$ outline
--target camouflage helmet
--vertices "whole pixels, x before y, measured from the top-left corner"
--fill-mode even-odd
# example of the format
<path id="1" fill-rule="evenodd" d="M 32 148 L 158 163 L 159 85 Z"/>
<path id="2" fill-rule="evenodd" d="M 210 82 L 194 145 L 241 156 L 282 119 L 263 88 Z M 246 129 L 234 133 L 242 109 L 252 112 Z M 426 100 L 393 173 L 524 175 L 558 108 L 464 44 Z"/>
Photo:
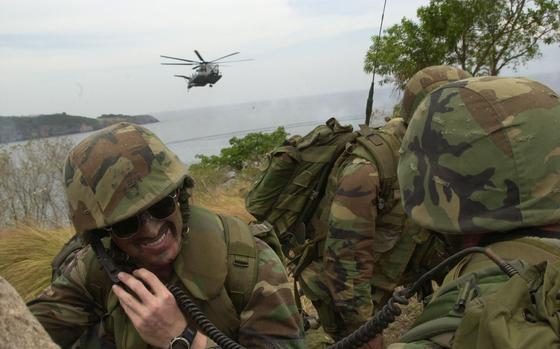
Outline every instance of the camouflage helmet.
<path id="1" fill-rule="evenodd" d="M 428 93 L 447 83 L 471 77 L 469 73 L 461 69 L 445 65 L 425 67 L 412 76 L 405 86 L 404 91 L 404 95 L 401 104 L 401 117 L 408 123 L 412 117 L 416 109 L 420 103 Z"/>
<path id="2" fill-rule="evenodd" d="M 134 215 L 160 200 L 182 184 L 187 174 L 186 166 L 149 130 L 140 126 L 127 123 L 119 123 L 103 129 L 89 136 L 72 149 L 67 158 L 63 175 L 69 208 L 69 215 L 77 233 L 81 233 L 110 225 Z"/>
<path id="3" fill-rule="evenodd" d="M 524 227 L 544 225 L 560 222 L 560 138 L 557 133 L 560 126 L 560 103 L 558 95 L 554 91 L 540 83 L 524 78 L 480 77 L 450 83 L 430 93 L 420 105 L 411 121 L 401 147 L 398 175 L 405 210 L 411 219 L 423 227 L 447 234 L 476 234 L 490 232 L 502 232 Z"/>

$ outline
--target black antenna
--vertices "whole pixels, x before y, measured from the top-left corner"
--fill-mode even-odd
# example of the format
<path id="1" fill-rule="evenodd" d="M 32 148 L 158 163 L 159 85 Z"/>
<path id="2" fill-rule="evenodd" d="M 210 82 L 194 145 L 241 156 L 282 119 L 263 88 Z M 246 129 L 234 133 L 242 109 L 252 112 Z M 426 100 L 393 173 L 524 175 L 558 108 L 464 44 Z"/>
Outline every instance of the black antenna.
<path id="1" fill-rule="evenodd" d="M 366 107 L 366 114 L 365 123 L 368 127 L 369 126 L 371 118 L 373 101 L 375 81 L 375 78 L 377 66 L 377 54 L 374 63 L 372 81 L 370 86 Z M 384 3 L 379 31 L 378 37 L 381 37 L 385 11 L 386 5 L 387 0 L 385 0 Z"/>

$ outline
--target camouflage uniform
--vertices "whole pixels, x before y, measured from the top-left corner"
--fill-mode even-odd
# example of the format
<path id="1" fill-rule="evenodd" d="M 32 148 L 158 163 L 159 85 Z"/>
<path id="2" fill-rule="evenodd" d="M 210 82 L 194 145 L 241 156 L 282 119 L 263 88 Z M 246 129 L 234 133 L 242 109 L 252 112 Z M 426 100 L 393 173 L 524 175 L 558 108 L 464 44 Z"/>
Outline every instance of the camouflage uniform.
<path id="1" fill-rule="evenodd" d="M 560 220 L 560 138 L 556 127 L 560 124 L 560 101 L 557 93 L 537 82 L 523 78 L 482 77 L 468 79 L 448 84 L 430 93 L 420 105 L 411 122 L 402 144 L 398 175 L 403 194 L 403 204 L 408 215 L 420 226 L 442 232 L 459 250 L 474 244 L 487 246 L 499 256 L 510 261 L 520 274 L 509 278 L 484 255 L 471 255 L 458 262 L 447 276 L 442 286 L 410 331 L 401 338 L 402 343 L 392 345 L 390 349 L 435 348 L 547 348 L 560 346 L 560 330 L 558 294 L 560 277 Z"/>
<path id="2" fill-rule="evenodd" d="M 381 181 L 378 168 L 373 160 L 361 146 L 357 145 L 340 159 L 329 178 L 326 191 L 317 211 L 311 221 L 316 236 L 323 236 L 317 247 L 317 258 L 301 272 L 300 284 L 305 294 L 312 300 L 318 311 L 324 329 L 336 339 L 340 339 L 364 323 L 371 315 L 373 310 L 371 285 L 376 264 L 384 253 L 392 249 L 402 237 L 404 216 L 399 217 L 395 211 L 384 212 L 379 216 L 378 207 L 381 185 Z M 399 145 L 405 129 L 402 120 L 394 119 L 385 129 L 381 127 L 380 132 L 391 130 L 391 134 Z M 390 213 L 395 214 L 395 221 L 391 222 L 386 219 Z M 384 291 L 390 290 L 374 290 L 384 295 Z M 401 205 L 394 205 L 395 209 L 399 210 Z M 396 124 L 400 127 L 391 127 Z M 378 267 L 376 272 L 381 273 Z"/>
<path id="3" fill-rule="evenodd" d="M 375 305 L 384 303 L 396 287 L 412 281 L 427 268 L 436 264 L 445 256 L 446 248 L 438 237 L 407 222 L 400 203 L 400 193 L 396 177 L 397 151 L 406 129 L 406 124 L 416 109 L 418 102 L 430 91 L 445 83 L 469 77 L 469 74 L 459 69 L 447 66 L 427 67 L 413 76 L 407 85 L 402 103 L 403 118 L 395 118 L 379 129 L 383 139 L 367 139 L 363 142 L 359 142 L 339 159 L 330 176 L 325 194 L 311 221 L 312 231 L 319 242 L 315 248 L 315 258 L 301 273 L 299 281 L 305 295 L 312 300 L 318 312 L 324 329 L 336 339 L 340 339 L 356 329 L 371 317 Z M 379 150 L 376 156 L 370 149 L 381 143 L 390 143 L 391 150 Z M 384 173 L 380 176 L 380 167 Z M 366 133 L 372 129 L 364 129 Z"/>
<path id="4" fill-rule="evenodd" d="M 246 347 L 257 348 L 303 348 L 303 331 L 292 290 L 281 262 L 272 250 L 260 240 L 253 238 L 245 224 L 235 218 L 219 216 L 199 207 L 189 207 L 186 169 L 155 135 L 142 127 L 121 123 L 110 127 L 87 138 L 72 151 L 66 164 L 65 177 L 72 221 L 78 233 L 87 236 L 100 233 L 99 229 L 111 225 L 146 209 L 177 188 L 180 189 L 179 202 L 183 224 L 181 249 L 173 264 L 173 272 L 169 282 L 180 286 L 221 331 Z M 30 309 L 57 343 L 64 347 L 69 346 L 88 328 L 100 324 L 98 336 L 107 344 L 122 348 L 148 348 L 128 318 L 111 288 L 111 281 L 102 269 L 92 249 L 89 245 L 80 251 L 59 277 L 34 301 L 30 302 Z M 127 256 L 115 246 L 111 239 L 104 238 L 103 242 L 118 263 L 127 266 Z M 248 271 L 255 262 L 254 275 Z M 249 285 L 248 294 L 242 294 Z M 240 265 L 238 271 L 232 265 Z"/>

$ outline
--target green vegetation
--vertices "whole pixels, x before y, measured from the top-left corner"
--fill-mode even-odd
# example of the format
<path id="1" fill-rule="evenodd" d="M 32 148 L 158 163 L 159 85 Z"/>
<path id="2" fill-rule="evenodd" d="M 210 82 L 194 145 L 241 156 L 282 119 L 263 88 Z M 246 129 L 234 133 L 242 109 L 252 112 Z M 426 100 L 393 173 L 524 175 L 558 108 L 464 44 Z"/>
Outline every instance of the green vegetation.
<path id="1" fill-rule="evenodd" d="M 283 127 L 279 127 L 273 133 L 250 133 L 242 138 L 234 137 L 229 140 L 231 147 L 221 149 L 220 155 L 207 156 L 199 154 L 195 156 L 202 161 L 198 163 L 191 165 L 189 169 L 190 174 L 195 180 L 194 196 L 198 203 L 215 211 L 237 215 L 247 221 L 255 219 L 245 210 L 243 198 L 247 189 L 260 173 L 258 166 L 271 150 L 285 141 L 288 135 Z"/>
<path id="2" fill-rule="evenodd" d="M 484 75 L 498 75 L 504 67 L 516 68 L 535 58 L 540 56 L 540 45 L 549 45 L 560 41 L 560 3 L 556 0 L 431 0 L 429 5 L 417 9 L 418 23 L 404 17 L 400 24 L 394 25 L 387 29 L 381 37 L 376 35 L 371 38 L 373 42 L 365 58 L 364 70 L 369 73 L 373 71 L 373 67 L 377 64 L 376 73 L 384 77 L 379 84 L 394 83 L 401 90 L 412 75 L 426 66 L 443 64 L 456 65 L 475 76 Z"/>
<path id="3" fill-rule="evenodd" d="M 275 131 L 269 134 L 260 132 L 256 133 L 250 133 L 242 138 L 233 137 L 229 141 L 230 147 L 221 149 L 220 155 L 206 156 L 198 153 L 195 157 L 201 160 L 199 164 L 191 166 L 191 168 L 219 168 L 223 169 L 227 168 L 239 171 L 245 168 L 256 166 L 264 157 L 271 150 L 285 141 L 288 135 L 283 127 L 278 127 Z"/>

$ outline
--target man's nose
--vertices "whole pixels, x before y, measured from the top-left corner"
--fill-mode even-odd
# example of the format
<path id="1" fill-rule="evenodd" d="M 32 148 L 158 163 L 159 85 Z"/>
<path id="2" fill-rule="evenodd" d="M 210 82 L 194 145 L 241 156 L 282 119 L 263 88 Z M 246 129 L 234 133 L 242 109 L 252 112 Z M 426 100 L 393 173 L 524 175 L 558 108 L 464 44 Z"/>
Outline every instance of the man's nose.
<path id="1" fill-rule="evenodd" d="M 157 232 L 160 226 L 160 220 L 156 218 L 155 218 L 148 213 L 147 212 L 143 212 L 139 217 L 140 226 L 139 229 L 141 231 L 145 231 L 149 233 Z"/>

